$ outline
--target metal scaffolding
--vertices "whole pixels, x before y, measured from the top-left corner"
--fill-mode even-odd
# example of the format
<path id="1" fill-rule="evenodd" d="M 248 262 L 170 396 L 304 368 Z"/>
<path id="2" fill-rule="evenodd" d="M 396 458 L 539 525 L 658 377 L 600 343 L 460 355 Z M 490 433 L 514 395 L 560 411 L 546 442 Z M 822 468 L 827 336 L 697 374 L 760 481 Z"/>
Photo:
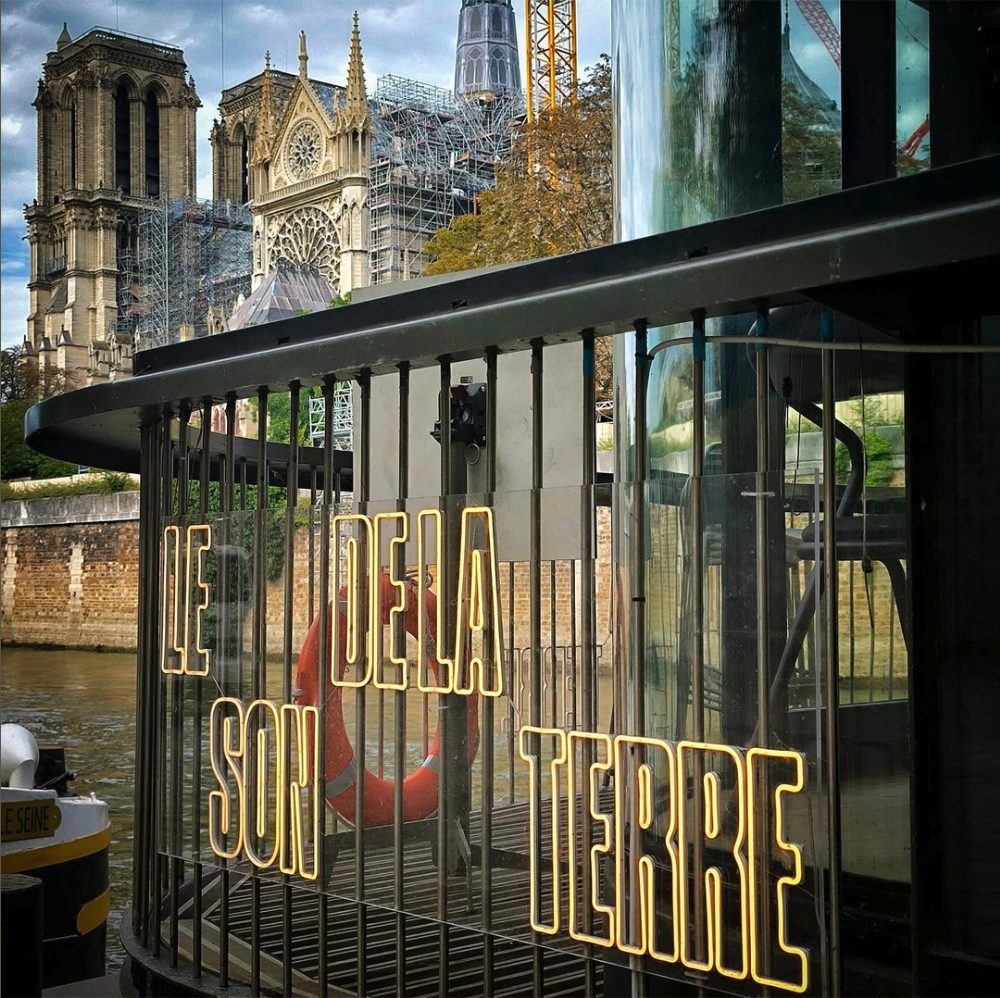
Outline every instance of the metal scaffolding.
<path id="1" fill-rule="evenodd" d="M 524 104 L 521 96 L 505 93 L 492 98 L 456 98 L 449 90 L 389 74 L 379 79 L 373 100 L 374 138 L 371 169 L 370 213 L 371 221 L 370 278 L 372 285 L 419 277 L 425 264 L 423 245 L 434 232 L 448 225 L 456 216 L 474 211 L 478 194 L 494 185 L 497 166 L 509 149 L 514 129 L 523 118 Z"/>
<path id="2" fill-rule="evenodd" d="M 334 403 L 332 437 L 335 450 L 351 451 L 352 447 L 353 421 L 352 396 L 352 387 L 350 382 L 338 382 L 335 388 L 333 399 Z M 322 396 L 309 397 L 309 436 L 313 446 L 320 447 L 324 446 L 326 417 L 325 400 Z"/>
<path id="3" fill-rule="evenodd" d="M 129 307 L 135 318 L 136 348 L 140 350 L 221 331 L 239 296 L 250 293 L 252 270 L 252 218 L 248 208 L 235 202 L 161 198 L 145 201 L 138 209 L 138 291 Z"/>

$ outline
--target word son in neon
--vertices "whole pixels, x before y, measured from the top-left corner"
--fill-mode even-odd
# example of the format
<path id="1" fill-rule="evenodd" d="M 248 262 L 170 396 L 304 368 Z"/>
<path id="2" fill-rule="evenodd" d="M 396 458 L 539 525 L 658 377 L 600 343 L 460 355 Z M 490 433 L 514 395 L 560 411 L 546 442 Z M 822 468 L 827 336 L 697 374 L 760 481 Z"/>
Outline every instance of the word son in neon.
<path id="1" fill-rule="evenodd" d="M 210 718 L 210 761 L 218 787 L 209 793 L 209 835 L 212 851 L 221 858 L 233 859 L 242 854 L 262 870 L 277 863 L 282 873 L 297 874 L 310 880 L 318 878 L 317 851 L 322 800 L 317 709 L 259 699 L 245 708 L 241 700 L 223 696 L 213 703 Z"/>
<path id="2" fill-rule="evenodd" d="M 429 592 L 428 575 L 440 580 L 444 577 L 445 516 L 439 509 L 421 510 L 416 516 L 416 585 L 399 576 L 397 550 L 404 549 L 410 538 L 410 516 L 401 512 L 378 514 L 372 519 L 358 513 L 333 517 L 333 588 L 339 595 L 339 612 L 332 613 L 332 646 L 343 649 L 343 666 L 333 659 L 330 679 L 334 685 L 357 688 L 372 684 L 381 689 L 406 690 L 411 684 L 410 667 L 396 620 L 400 618 L 417 641 L 416 686 L 421 692 L 471 694 L 498 697 L 503 693 L 498 567 L 493 513 L 488 507 L 466 507 L 461 512 L 454 635 L 446 634 L 443 600 Z M 384 654 L 378 654 L 379 631 L 383 624 L 389 625 Z M 380 571 L 380 552 L 388 547 L 388 569 Z"/>
<path id="3" fill-rule="evenodd" d="M 519 731 L 519 755 L 528 763 L 530 783 L 530 923 L 535 932 L 553 935 L 563 930 L 579 941 L 738 980 L 750 978 L 762 985 L 800 993 L 808 987 L 808 951 L 787 941 L 788 890 L 802 882 L 801 850 L 785 837 L 785 800 L 804 789 L 804 759 L 798 752 L 753 748 L 746 752 L 726 745 L 687 741 L 673 743 L 651 738 L 609 735 L 525 726 Z M 547 781 L 552 810 L 550 842 L 539 850 L 543 777 Z M 588 802 L 594 844 L 579 840 L 577 802 Z M 614 776 L 613 815 L 600 812 L 600 788 L 609 774 Z M 761 859 L 768 869 L 773 854 L 787 872 L 771 888 L 759 870 Z M 614 873 L 614 895 L 603 904 L 600 897 L 602 859 Z M 775 952 L 762 945 L 762 923 L 776 913 Z M 701 882 L 695 882 L 692 849 L 714 854 L 717 866 L 705 858 Z M 585 898 L 577 879 L 586 868 L 590 896 Z M 550 901 L 543 905 L 542 876 L 551 881 Z M 566 926 L 560 924 L 564 896 L 569 906 Z M 791 774 L 771 787 L 772 773 Z"/>

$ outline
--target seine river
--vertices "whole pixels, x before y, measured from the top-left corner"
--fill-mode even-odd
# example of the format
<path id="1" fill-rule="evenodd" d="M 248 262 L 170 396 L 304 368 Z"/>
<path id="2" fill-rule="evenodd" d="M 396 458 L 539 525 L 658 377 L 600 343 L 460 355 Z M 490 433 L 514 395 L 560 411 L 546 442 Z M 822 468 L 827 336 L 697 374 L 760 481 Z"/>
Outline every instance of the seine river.
<path id="1" fill-rule="evenodd" d="M 108 972 L 118 969 L 125 957 L 118 936 L 118 922 L 130 896 L 133 828 L 133 779 L 135 748 L 135 656 L 131 654 L 3 648 L 0 670 L 0 714 L 3 722 L 17 722 L 30 729 L 39 743 L 65 746 L 68 769 L 78 775 L 69 787 L 78 794 L 94 793 L 109 806 L 112 833 L 110 856 L 111 901 L 107 955 Z"/>

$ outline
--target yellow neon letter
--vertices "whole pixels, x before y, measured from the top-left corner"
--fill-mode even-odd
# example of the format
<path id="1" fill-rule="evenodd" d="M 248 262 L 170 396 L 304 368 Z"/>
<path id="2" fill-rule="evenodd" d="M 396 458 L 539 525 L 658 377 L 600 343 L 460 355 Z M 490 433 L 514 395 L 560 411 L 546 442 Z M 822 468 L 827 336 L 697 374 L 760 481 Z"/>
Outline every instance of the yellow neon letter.
<path id="1" fill-rule="evenodd" d="M 225 859 L 235 858 L 242 850 L 244 839 L 244 789 L 241 762 L 243 751 L 244 716 L 242 703 L 238 699 L 222 696 L 214 702 L 211 708 L 209 730 L 210 739 L 209 752 L 212 769 L 220 788 L 209 792 L 208 811 L 210 845 L 216 855 Z M 235 831 L 236 835 L 232 845 L 227 845 L 224 840 Z M 228 709 L 233 709 L 236 716 L 223 716 Z M 235 794 L 230 788 L 230 773 L 235 787 Z M 234 816 L 232 812 L 234 806 L 238 813 Z"/>
<path id="2" fill-rule="evenodd" d="M 321 794 L 320 781 L 318 711 L 316 707 L 285 704 L 281 708 L 282 730 L 279 766 L 282 775 L 279 779 L 279 825 L 281 844 L 280 869 L 284 874 L 297 874 L 312 881 L 318 877 L 318 849 L 322 847 L 320 842 L 319 823 L 323 798 Z M 291 774 L 284 772 L 286 749 L 291 749 L 290 755 L 296 770 L 296 779 L 291 781 Z M 307 833 L 312 847 L 312 868 L 307 867 Z M 303 805 L 305 801 L 307 813 L 305 826 L 303 822 Z M 290 821 L 286 821 L 284 811 L 287 806 L 290 812 Z"/>
<path id="3" fill-rule="evenodd" d="M 373 671 L 375 626 L 374 610 L 377 579 L 371 568 L 378 561 L 374 550 L 372 521 L 362 514 L 340 514 L 333 517 L 333 542 L 332 556 L 335 560 L 332 573 L 337 604 L 341 587 L 340 553 L 342 535 L 349 524 L 356 524 L 363 538 L 363 546 L 357 536 L 348 535 L 345 540 L 345 576 L 344 589 L 346 625 L 345 632 L 345 672 L 353 667 L 357 670 L 355 679 L 340 678 L 337 651 L 340 647 L 341 615 L 338 608 L 332 615 L 332 637 L 331 682 L 337 686 L 357 688 L 367 685 L 371 680 Z"/>
<path id="4" fill-rule="evenodd" d="M 529 880 L 530 888 L 529 913 L 531 928 L 536 932 L 553 935 L 559 931 L 561 902 L 559 830 L 561 821 L 560 810 L 559 769 L 567 761 L 567 739 L 565 731 L 524 725 L 519 732 L 519 756 L 528 763 L 530 796 L 529 813 Z M 538 737 L 539 753 L 542 739 L 548 737 L 554 739 L 555 745 L 550 765 L 552 820 L 551 876 L 552 880 L 552 923 L 542 922 L 539 911 L 541 898 L 541 857 L 536 854 L 535 840 L 540 821 L 539 806 L 541 798 L 539 755 L 533 752 L 527 744 L 533 735 Z"/>
<path id="5" fill-rule="evenodd" d="M 635 805 L 630 812 L 640 834 L 634 838 L 641 843 L 641 831 L 653 827 L 655 816 L 653 810 L 654 797 L 653 790 L 654 762 L 648 758 L 650 754 L 662 756 L 660 768 L 669 784 L 667 797 L 670 811 L 664 842 L 670 859 L 673 905 L 677 911 L 677 852 L 674 837 L 676 798 L 674 775 L 674 750 L 670 743 L 657 739 L 624 735 L 614 738 L 615 780 L 615 844 L 616 916 L 615 935 L 617 948 L 626 953 L 643 956 L 646 952 L 662 962 L 677 962 L 677 919 L 673 921 L 673 945 L 670 951 L 660 950 L 656 936 L 656 904 L 653 860 L 650 856 L 632 851 L 630 869 L 626 869 L 626 857 L 630 852 L 625 841 L 625 816 L 628 805 L 626 790 L 629 784 L 630 750 L 639 748 L 647 758 L 635 767 Z M 626 905 L 633 901 L 631 934 L 626 927 Z M 624 881 L 635 870 L 634 879 L 626 892 Z"/>
<path id="6" fill-rule="evenodd" d="M 204 557 L 212 545 L 212 532 L 210 524 L 189 525 L 186 532 L 187 564 L 185 595 L 190 599 L 192 592 L 192 575 L 194 575 L 194 584 L 201 593 L 201 597 L 198 603 L 189 607 L 185 615 L 185 669 L 188 675 L 203 676 L 208 675 L 210 651 L 202 645 L 202 630 L 203 614 L 209 604 L 209 585 L 204 580 Z M 195 619 L 194 653 L 196 657 L 201 657 L 203 664 L 202 668 L 191 667 L 191 653 L 190 627 L 192 612 Z M 201 545 L 195 546 L 195 535 L 202 535 Z"/>
<path id="7" fill-rule="evenodd" d="M 161 636 L 161 670 L 168 674 L 183 674 L 186 670 L 186 653 L 183 630 L 181 623 L 181 606 L 186 607 L 186 599 L 182 602 L 180 529 L 175 524 L 164 527 L 163 538 L 163 566 L 161 596 L 162 617 Z M 170 664 L 176 659 L 177 665 Z"/>
<path id="8" fill-rule="evenodd" d="M 408 537 L 408 518 L 404 512 L 378 513 L 374 521 L 374 537 L 372 585 L 375 589 L 375 606 L 373 620 L 376 635 L 381 631 L 383 615 L 381 573 L 381 555 L 384 525 L 394 522 L 396 534 L 389 539 L 387 577 L 396 594 L 396 599 L 388 614 L 389 636 L 388 656 L 375 655 L 374 684 L 377 688 L 403 690 L 408 688 L 408 661 L 406 653 L 406 641 L 404 632 L 402 647 L 397 647 L 397 621 L 405 615 L 407 590 L 405 579 L 396 578 L 397 559 L 395 555 L 398 547 L 405 548 Z M 384 673 L 386 659 L 399 668 L 399 680 L 386 680 Z"/>
<path id="9" fill-rule="evenodd" d="M 429 509 L 418 512 L 417 520 L 418 615 L 417 654 L 417 681 L 419 690 L 426 693 L 448 693 L 454 690 L 454 662 L 447 655 L 447 641 L 444 632 L 444 608 L 440 584 L 443 572 L 443 518 L 440 510 Z M 438 665 L 438 676 L 435 680 L 429 664 L 429 653 L 427 627 L 427 597 L 428 593 L 427 576 L 428 569 L 425 534 L 425 529 L 429 525 L 433 528 L 435 536 L 435 578 L 438 584 L 438 597 L 436 601 L 434 655 Z"/>
<path id="10" fill-rule="evenodd" d="M 567 799 L 570 810 L 568 817 L 568 896 L 569 900 L 568 919 L 568 931 L 572 938 L 604 947 L 612 947 L 615 941 L 615 909 L 613 905 L 603 905 L 599 900 L 601 878 L 599 866 L 601 857 L 610 853 L 612 842 L 611 818 L 599 811 L 599 778 L 601 773 L 609 771 L 613 766 L 612 738 L 606 734 L 570 731 L 568 735 Z M 576 772 L 578 757 L 584 765 L 581 750 L 585 742 L 591 742 L 604 752 L 598 751 L 594 760 L 582 775 L 590 792 L 590 816 L 600 833 L 600 840 L 594 844 L 584 842 L 584 862 L 589 863 L 590 883 L 590 896 L 582 902 L 594 913 L 604 916 L 607 920 L 607 934 L 591 934 L 577 928 L 577 832 L 574 810 L 577 797 Z"/>
<path id="11" fill-rule="evenodd" d="M 705 869 L 703 884 L 693 884 L 695 890 L 704 890 L 707 937 L 707 959 L 703 963 L 689 955 L 690 901 L 687 892 L 687 844 L 689 833 L 687 818 L 690 805 L 686 794 L 678 809 L 679 841 L 686 846 L 681 849 L 680 894 L 676 920 L 679 924 L 682 962 L 693 969 L 708 969 L 710 965 L 725 977 L 744 979 L 748 972 L 749 898 L 745 849 L 746 833 L 745 762 L 741 751 L 726 745 L 702 742 L 682 741 L 677 745 L 677 787 L 686 787 L 689 770 L 686 758 L 693 760 L 689 771 L 701 776 L 703 808 L 701 830 L 696 826 L 690 830 L 693 837 L 703 834 L 706 840 L 718 840 L 723 828 L 723 811 L 719 774 L 699 761 L 713 754 L 725 757 L 731 762 L 735 778 L 733 795 L 736 817 L 736 826 L 730 851 L 735 862 L 739 903 L 737 933 L 740 943 L 740 957 L 736 966 L 727 966 L 725 960 L 725 935 L 723 929 L 723 873 L 716 865 Z M 696 838 L 694 847 L 701 848 Z"/>
<path id="12" fill-rule="evenodd" d="M 456 692 L 466 694 L 478 692 L 485 696 L 497 697 L 502 694 L 501 620 L 499 606 L 499 586 L 493 513 L 489 507 L 468 507 L 462 510 L 454 660 L 456 664 Z M 470 550 L 469 543 L 476 544 L 476 520 L 482 523 L 482 542 Z M 476 654 L 475 643 L 481 650 Z"/>
<path id="13" fill-rule="evenodd" d="M 278 707 L 268 699 L 258 699 L 250 704 L 246 711 L 245 786 L 244 793 L 249 796 L 251 785 L 254 791 L 253 827 L 244 831 L 246 855 L 253 864 L 262 869 L 271 866 L 278 857 L 283 825 L 280 812 L 283 787 L 282 774 L 284 757 L 281 725 Z M 272 812 L 271 791 L 277 796 L 276 808 L 278 813 L 272 829 L 270 819 Z M 273 846 L 266 852 L 266 841 L 273 833 Z M 274 777 L 273 783 L 267 778 L 273 771 Z M 249 802 L 244 811 L 249 818 Z"/>
<path id="14" fill-rule="evenodd" d="M 783 796 L 804 790 L 804 759 L 800 753 L 788 750 L 774 750 L 754 747 L 747 752 L 747 796 L 749 816 L 750 894 L 755 901 L 751 908 L 750 946 L 751 976 L 760 984 L 800 993 L 808 988 L 808 950 L 792 945 L 787 940 L 786 893 L 788 889 L 802 882 L 802 861 L 800 847 L 785 840 Z M 793 765 L 795 777 L 793 782 L 784 782 L 776 784 L 773 794 L 775 844 L 779 852 L 789 852 L 793 863 L 793 874 L 778 877 L 776 888 L 778 943 L 780 949 L 796 959 L 800 966 L 798 980 L 788 981 L 768 977 L 760 971 L 760 955 L 758 951 L 758 922 L 757 904 L 761 900 L 769 905 L 770 898 L 759 899 L 755 860 L 758 834 L 755 818 L 757 768 L 758 760 L 777 759 Z"/>

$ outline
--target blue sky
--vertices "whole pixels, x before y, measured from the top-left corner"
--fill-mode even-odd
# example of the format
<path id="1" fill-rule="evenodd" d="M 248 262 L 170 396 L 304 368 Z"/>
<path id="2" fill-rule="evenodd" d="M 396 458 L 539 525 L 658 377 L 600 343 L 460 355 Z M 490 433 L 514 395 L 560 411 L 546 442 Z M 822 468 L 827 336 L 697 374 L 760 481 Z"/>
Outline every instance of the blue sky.
<path id="1" fill-rule="evenodd" d="M 367 81 L 371 89 L 379 76 L 390 73 L 451 87 L 459 0 L 274 0 L 267 2 L 219 0 L 4 0 L 0 16 L 0 263 L 0 305 L 3 347 L 22 341 L 27 309 L 27 247 L 21 207 L 35 196 L 35 112 L 31 105 L 47 51 L 52 50 L 64 20 L 74 38 L 96 24 L 158 39 L 182 47 L 203 105 L 198 114 L 198 194 L 211 196 L 211 154 L 208 137 L 221 88 L 250 77 L 260 70 L 265 49 L 270 49 L 275 67 L 296 71 L 299 29 L 307 30 L 311 76 L 333 82 L 344 82 L 351 16 L 356 7 L 359 12 Z M 839 103 L 839 72 L 792 2 L 790 6 L 792 49 L 802 67 Z M 578 0 L 578 36 L 580 65 L 587 66 L 610 49 L 610 7 L 613 0 Z M 514 1 L 519 31 L 523 33 L 523 3 Z M 839 0 L 826 0 L 832 17 L 839 22 Z M 914 61 L 920 62 L 919 42 L 912 43 Z M 923 114 L 916 110 L 914 127 Z"/>

